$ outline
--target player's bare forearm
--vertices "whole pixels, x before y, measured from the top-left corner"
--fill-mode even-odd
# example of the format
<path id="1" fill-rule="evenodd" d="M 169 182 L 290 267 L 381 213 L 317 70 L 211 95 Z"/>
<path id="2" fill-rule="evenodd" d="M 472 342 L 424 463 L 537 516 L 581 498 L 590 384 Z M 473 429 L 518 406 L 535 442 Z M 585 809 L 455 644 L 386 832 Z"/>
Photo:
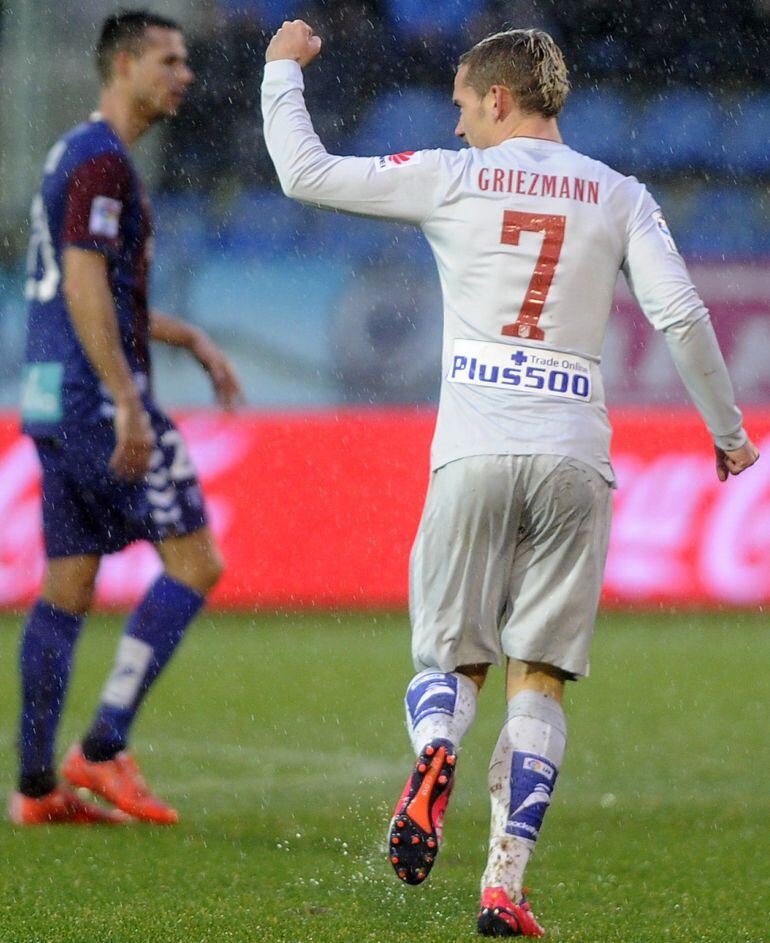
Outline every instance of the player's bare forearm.
<path id="1" fill-rule="evenodd" d="M 79 340 L 88 359 L 97 375 L 112 396 L 116 408 L 115 419 L 116 446 L 109 465 L 117 475 L 128 478 L 139 478 L 146 473 L 154 440 L 149 422 L 121 344 L 116 312 L 109 282 L 106 259 L 101 253 L 69 247 L 63 253 L 64 282 L 63 289 L 71 320 Z"/>
<path id="2" fill-rule="evenodd" d="M 243 392 L 235 371 L 226 355 L 204 331 L 172 316 L 153 310 L 150 319 L 150 333 L 153 340 L 186 349 L 196 358 L 210 376 L 217 400 L 225 409 L 232 409 L 243 400 Z"/>
<path id="3" fill-rule="evenodd" d="M 106 258 L 98 252 L 69 247 L 64 250 L 63 257 L 64 278 L 63 289 L 71 320 L 84 351 L 96 373 L 108 390 L 116 403 L 138 401 L 139 395 L 121 344 L 116 313 L 110 286 Z"/>
<path id="4" fill-rule="evenodd" d="M 180 319 L 153 309 L 150 314 L 150 335 L 152 340 L 192 351 L 202 331 Z"/>
<path id="5" fill-rule="evenodd" d="M 294 60 L 303 68 L 311 62 L 320 52 L 322 43 L 321 39 L 306 22 L 297 19 L 293 21 L 285 21 L 273 37 L 266 51 L 266 62 L 284 59 Z"/>

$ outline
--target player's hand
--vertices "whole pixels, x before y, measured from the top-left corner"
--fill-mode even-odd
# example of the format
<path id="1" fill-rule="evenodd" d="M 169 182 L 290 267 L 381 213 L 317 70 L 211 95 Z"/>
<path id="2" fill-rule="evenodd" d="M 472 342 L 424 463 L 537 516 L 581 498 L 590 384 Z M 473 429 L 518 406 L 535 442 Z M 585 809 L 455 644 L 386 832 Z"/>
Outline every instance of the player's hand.
<path id="1" fill-rule="evenodd" d="M 716 461 L 716 470 L 717 476 L 721 482 L 725 482 L 730 475 L 737 475 L 755 463 L 759 458 L 760 453 L 751 441 L 747 441 L 740 449 L 725 451 L 715 445 Z"/>
<path id="2" fill-rule="evenodd" d="M 109 467 L 119 477 L 131 480 L 138 480 L 144 477 L 148 470 L 151 455 L 155 441 L 149 417 L 139 399 L 116 405 L 114 424 L 116 439 L 116 445 L 110 460 Z"/>
<path id="3" fill-rule="evenodd" d="M 243 404 L 245 397 L 239 379 L 230 361 L 218 346 L 205 333 L 201 332 L 197 335 L 191 351 L 209 375 L 213 385 L 217 401 L 226 411 L 232 411 L 238 406 Z"/>
<path id="4" fill-rule="evenodd" d="M 285 21 L 272 38 L 266 52 L 266 62 L 277 60 L 286 59 L 297 61 L 302 68 L 309 64 L 320 52 L 322 43 L 321 38 L 315 34 L 312 28 L 302 20 L 297 19 L 293 21 Z"/>

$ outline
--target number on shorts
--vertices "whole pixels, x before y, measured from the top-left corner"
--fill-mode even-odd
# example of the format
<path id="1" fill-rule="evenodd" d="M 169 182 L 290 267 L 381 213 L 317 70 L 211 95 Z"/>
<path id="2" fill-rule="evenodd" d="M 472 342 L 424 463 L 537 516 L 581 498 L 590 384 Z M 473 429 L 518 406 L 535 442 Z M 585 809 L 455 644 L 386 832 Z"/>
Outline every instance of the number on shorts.
<path id="1" fill-rule="evenodd" d="M 177 482 L 185 481 L 195 477 L 195 471 L 185 442 L 179 431 L 175 429 L 168 429 L 160 437 L 161 446 L 173 448 L 173 458 L 169 470 L 169 476 L 172 481 Z"/>
<path id="2" fill-rule="evenodd" d="M 518 246 L 521 232 L 542 233 L 544 238 L 534 271 L 516 321 L 501 328 L 503 335 L 540 340 L 544 340 L 544 332 L 538 325 L 563 245 L 566 216 L 528 213 L 506 210 L 503 217 L 501 243 Z"/>

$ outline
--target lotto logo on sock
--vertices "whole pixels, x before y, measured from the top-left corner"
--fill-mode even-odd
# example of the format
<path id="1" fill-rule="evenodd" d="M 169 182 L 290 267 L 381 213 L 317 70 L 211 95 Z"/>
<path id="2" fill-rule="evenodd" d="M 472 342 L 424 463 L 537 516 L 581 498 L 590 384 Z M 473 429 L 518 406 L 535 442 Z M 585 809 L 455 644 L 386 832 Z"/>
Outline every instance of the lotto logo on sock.
<path id="1" fill-rule="evenodd" d="M 406 698 L 407 708 L 412 724 L 416 725 L 427 716 L 434 714 L 443 714 L 454 716 L 457 698 L 457 678 L 452 675 L 438 672 L 421 675 L 414 680 L 407 691 Z"/>
<path id="2" fill-rule="evenodd" d="M 558 772 L 555 767 L 544 758 L 535 755 L 514 752 L 511 765 L 509 813 L 505 833 L 527 840 L 536 841 L 546 812 L 551 800 L 552 791 Z"/>

